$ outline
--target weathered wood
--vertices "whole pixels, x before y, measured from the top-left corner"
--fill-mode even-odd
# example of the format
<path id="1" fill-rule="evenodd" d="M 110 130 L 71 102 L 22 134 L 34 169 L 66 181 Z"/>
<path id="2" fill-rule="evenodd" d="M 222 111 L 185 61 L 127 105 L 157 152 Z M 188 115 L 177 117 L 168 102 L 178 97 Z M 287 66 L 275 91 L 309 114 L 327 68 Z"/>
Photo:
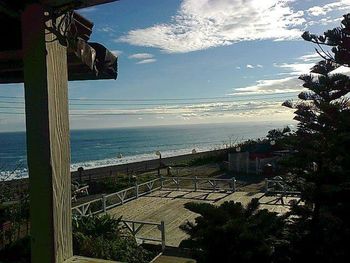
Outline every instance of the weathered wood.
<path id="1" fill-rule="evenodd" d="M 178 226 L 188 221 L 193 222 L 198 215 L 186 209 L 183 205 L 189 202 L 204 203 L 209 203 L 219 205 L 227 201 L 241 202 L 243 205 L 247 205 L 253 198 L 258 198 L 261 205 L 261 209 L 265 209 L 282 214 L 290 210 L 290 206 L 283 205 L 273 202 L 277 197 L 266 196 L 262 193 L 237 192 L 233 193 L 215 193 L 208 191 L 206 196 L 199 192 L 190 192 L 172 191 L 164 198 L 164 191 L 157 191 L 144 197 L 139 198 L 110 210 L 106 213 L 118 217 L 122 216 L 124 221 L 134 222 L 138 221 L 143 222 L 157 222 L 164 221 L 166 225 L 165 232 L 166 246 L 179 246 L 182 240 L 188 237 Z M 141 236 L 151 239 L 155 239 L 160 238 L 156 226 L 145 226 L 137 233 Z M 289 197 L 284 199 L 286 204 L 292 200 L 298 200 L 298 198 L 293 198 Z"/>
<path id="2" fill-rule="evenodd" d="M 74 256 L 63 263 L 118 263 L 117 261 L 113 261 L 107 260 L 96 259 L 84 257 L 78 256 Z"/>
<path id="3" fill-rule="evenodd" d="M 109 3 L 114 2 L 119 0 L 86 0 L 82 1 L 70 0 L 41 0 L 42 3 L 45 4 L 58 7 L 66 5 L 71 5 L 76 8 L 84 8 L 97 5 Z"/>
<path id="4" fill-rule="evenodd" d="M 42 5 L 33 4 L 26 7 L 22 15 L 22 30 L 25 86 L 26 115 L 27 149 L 30 189 L 31 238 L 32 262 L 53 262 L 61 263 L 73 256 L 72 248 L 71 211 L 70 156 L 68 116 L 67 73 L 67 58 L 66 47 L 59 42 L 60 38 L 52 24 L 58 24 L 60 18 L 52 20 Z"/>

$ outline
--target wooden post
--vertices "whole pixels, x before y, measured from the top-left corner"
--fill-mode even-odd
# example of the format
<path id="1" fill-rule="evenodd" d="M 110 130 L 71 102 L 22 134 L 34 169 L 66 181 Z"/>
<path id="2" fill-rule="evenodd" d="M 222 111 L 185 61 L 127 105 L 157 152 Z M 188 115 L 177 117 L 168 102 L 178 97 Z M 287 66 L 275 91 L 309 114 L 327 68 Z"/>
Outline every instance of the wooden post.
<path id="1" fill-rule="evenodd" d="M 164 186 L 164 178 L 161 174 L 160 178 L 161 188 L 160 189 L 162 190 Z"/>
<path id="2" fill-rule="evenodd" d="M 268 193 L 268 178 L 265 178 L 265 193 Z"/>
<path id="3" fill-rule="evenodd" d="M 31 250 L 31 262 L 46 262 L 61 263 L 73 256 L 72 247 L 71 196 L 70 157 L 68 106 L 68 94 L 67 53 L 64 43 L 57 32 L 63 33 L 65 25 L 60 23 L 60 18 L 52 18 L 41 4 L 31 4 L 26 7 L 21 17 L 22 25 L 23 56 L 24 66 L 26 122 L 27 148 L 30 190 Z M 63 27 L 59 29 L 54 27 L 59 24 Z"/>
<path id="4" fill-rule="evenodd" d="M 161 221 L 161 227 L 160 225 L 161 231 L 160 229 L 161 233 L 162 247 L 162 251 L 166 250 L 165 249 L 165 225 L 164 221 Z"/>
<path id="5" fill-rule="evenodd" d="M 139 198 L 139 188 L 137 180 L 135 180 L 135 186 L 136 194 L 136 198 Z"/>
<path id="6" fill-rule="evenodd" d="M 232 180 L 232 191 L 235 192 L 236 192 L 236 180 L 234 177 L 230 180 Z"/>
<path id="7" fill-rule="evenodd" d="M 194 178 L 194 190 L 197 191 L 197 189 L 198 185 L 197 187 L 198 182 L 198 178 L 196 175 Z"/>
<path id="8" fill-rule="evenodd" d="M 246 174 L 249 174 L 249 152 L 246 152 Z"/>
<path id="9" fill-rule="evenodd" d="M 106 207 L 107 207 L 106 203 L 107 199 L 106 201 L 106 195 L 104 194 L 102 194 L 102 200 L 103 210 L 104 214 L 106 211 Z"/>

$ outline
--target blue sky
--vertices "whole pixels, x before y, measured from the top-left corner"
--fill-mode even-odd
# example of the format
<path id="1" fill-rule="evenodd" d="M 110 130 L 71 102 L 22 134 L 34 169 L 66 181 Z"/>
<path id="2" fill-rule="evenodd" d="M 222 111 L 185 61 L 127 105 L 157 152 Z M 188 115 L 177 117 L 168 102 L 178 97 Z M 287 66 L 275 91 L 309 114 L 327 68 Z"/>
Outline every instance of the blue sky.
<path id="1" fill-rule="evenodd" d="M 76 129 L 202 123 L 256 121 L 290 121 L 293 116 L 291 111 L 280 106 L 283 100 L 294 97 L 302 88 L 296 77 L 305 72 L 318 60 L 313 45 L 302 40 L 300 35 L 306 30 L 316 33 L 321 33 L 340 24 L 342 15 L 350 11 L 350 0 L 193 0 L 122 0 L 117 2 L 80 10 L 82 15 L 94 22 L 94 28 L 91 40 L 103 44 L 119 56 L 119 75 L 117 80 L 73 82 L 69 84 L 69 99 L 81 99 L 71 101 L 71 128 Z M 12 104 L 1 102 L 8 101 L 20 102 L 24 99 L 10 99 L 2 98 L 0 103 L 0 131 L 24 130 L 24 116 L 19 114 L 5 114 L 1 112 L 24 112 L 20 109 L 5 107 Z M 23 96 L 23 85 L 0 85 L 0 96 Z M 116 100 L 144 100 L 142 101 L 88 101 L 97 98 Z M 96 105 L 73 105 L 81 103 Z M 19 107 L 24 104 L 13 103 Z"/>

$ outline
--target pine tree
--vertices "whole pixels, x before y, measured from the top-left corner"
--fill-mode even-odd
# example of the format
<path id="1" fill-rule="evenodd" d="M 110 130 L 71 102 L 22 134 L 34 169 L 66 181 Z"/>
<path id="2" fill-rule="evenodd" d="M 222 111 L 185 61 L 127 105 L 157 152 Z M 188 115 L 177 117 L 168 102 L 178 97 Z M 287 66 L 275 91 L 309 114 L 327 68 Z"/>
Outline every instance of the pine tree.
<path id="1" fill-rule="evenodd" d="M 287 101 L 282 104 L 296 110 L 294 119 L 298 121 L 298 128 L 296 132 L 297 142 L 295 146 L 297 153 L 290 159 L 290 173 L 294 176 L 302 194 L 303 205 L 294 206 L 292 213 L 294 222 L 290 227 L 291 251 L 293 261 L 297 262 L 308 258 L 314 262 L 342 262 L 350 253 L 349 247 L 350 241 L 350 107 L 348 95 L 350 88 L 350 78 L 346 75 L 333 73 L 340 66 L 350 67 L 350 14 L 344 16 L 341 27 L 329 30 L 322 35 L 318 36 L 305 32 L 302 38 L 318 45 L 317 51 L 323 59 L 312 68 L 310 74 L 301 76 L 300 79 L 304 82 L 303 87 L 308 90 L 300 93 L 298 102 Z M 330 46 L 333 54 L 325 50 L 323 46 Z"/>

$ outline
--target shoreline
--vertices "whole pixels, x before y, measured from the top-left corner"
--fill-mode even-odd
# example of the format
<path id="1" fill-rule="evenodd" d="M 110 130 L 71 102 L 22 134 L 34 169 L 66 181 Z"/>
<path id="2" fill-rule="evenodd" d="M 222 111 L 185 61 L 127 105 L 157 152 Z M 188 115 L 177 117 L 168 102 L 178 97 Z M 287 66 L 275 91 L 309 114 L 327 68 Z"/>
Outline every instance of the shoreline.
<path id="1" fill-rule="evenodd" d="M 81 175 L 82 179 L 84 180 L 88 179 L 91 180 L 113 176 L 119 173 L 130 174 L 136 174 L 145 172 L 149 171 L 153 171 L 158 169 L 160 165 L 160 159 L 151 159 L 147 160 L 127 163 L 93 168 L 84 170 Z M 185 154 L 167 157 L 161 158 L 161 165 L 163 168 L 169 166 L 174 166 L 190 162 L 192 160 L 205 157 L 219 156 L 225 154 L 227 151 L 227 149 L 221 149 L 217 150 L 204 151 L 194 154 Z M 71 175 L 72 179 L 79 179 L 80 175 L 78 171 L 71 171 Z"/>
<path id="2" fill-rule="evenodd" d="M 149 160 L 139 161 L 122 164 L 113 165 L 93 168 L 84 170 L 81 176 L 83 181 L 92 180 L 96 180 L 105 178 L 115 176 L 119 173 L 130 174 L 136 174 L 151 171 L 158 170 L 160 163 L 160 159 L 151 159 Z M 217 150 L 213 150 L 205 151 L 194 154 L 187 154 L 179 155 L 168 157 L 161 158 L 161 163 L 163 168 L 167 166 L 175 166 L 181 164 L 187 163 L 192 160 L 205 157 L 213 157 L 222 155 L 226 153 L 228 149 L 221 149 Z M 16 187 L 19 192 L 20 189 L 27 188 L 29 183 L 29 177 L 13 179 L 6 181 L 0 182 L 1 183 L 8 184 L 12 187 Z M 79 172 L 76 170 L 71 172 L 71 180 L 79 180 L 80 178 Z"/>

